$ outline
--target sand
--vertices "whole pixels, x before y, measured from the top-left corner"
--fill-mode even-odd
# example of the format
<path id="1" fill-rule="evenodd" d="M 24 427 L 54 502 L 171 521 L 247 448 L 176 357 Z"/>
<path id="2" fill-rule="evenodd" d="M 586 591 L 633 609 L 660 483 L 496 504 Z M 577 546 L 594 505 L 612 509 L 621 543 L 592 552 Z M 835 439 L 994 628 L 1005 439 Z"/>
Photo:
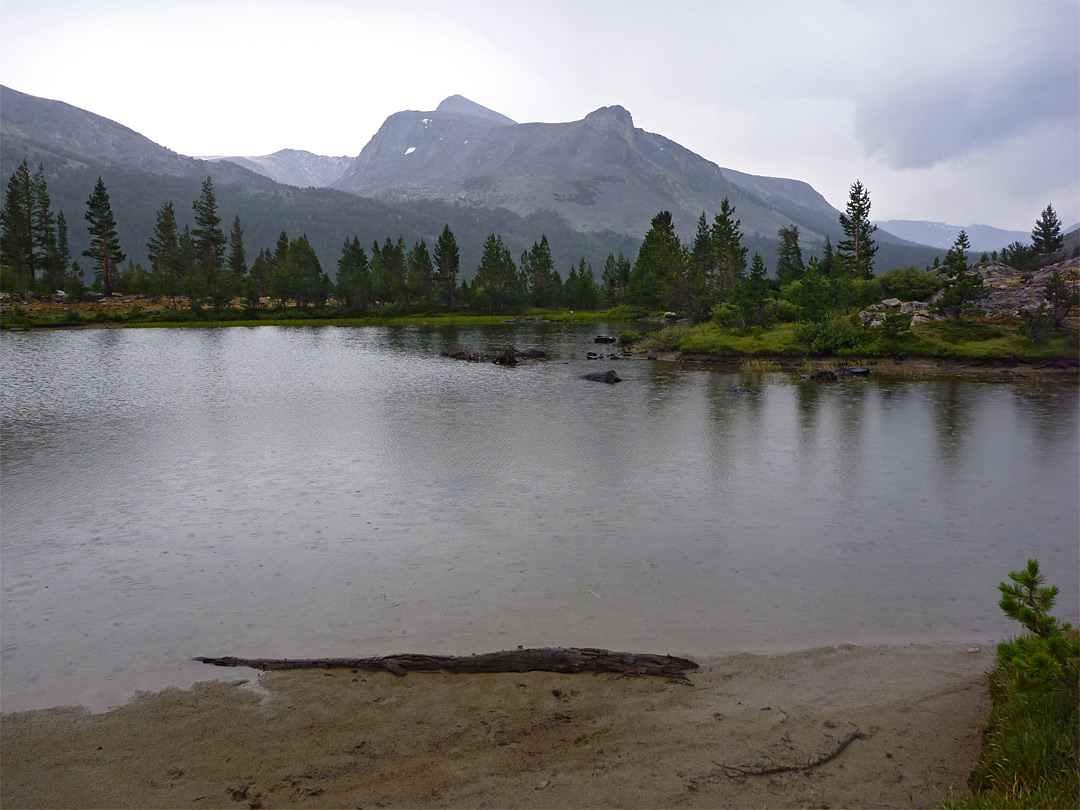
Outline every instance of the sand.
<path id="1" fill-rule="evenodd" d="M 256 673 L 237 669 L 248 678 L 139 695 L 126 705 L 100 715 L 70 706 L 2 716 L 0 803 L 5 807 L 122 808 L 433 807 L 583 808 L 620 807 L 932 807 L 967 792 L 966 782 L 980 749 L 980 727 L 988 707 L 984 674 L 993 664 L 993 650 L 952 645 L 823 648 L 775 655 L 740 655 L 703 659 L 689 686 L 657 678 L 545 673 L 462 675 L 413 672 L 404 677 L 346 670 Z M 808 769 L 758 776 L 744 772 L 764 766 L 798 766 L 820 759 L 855 730 L 861 733 L 832 760 Z"/>

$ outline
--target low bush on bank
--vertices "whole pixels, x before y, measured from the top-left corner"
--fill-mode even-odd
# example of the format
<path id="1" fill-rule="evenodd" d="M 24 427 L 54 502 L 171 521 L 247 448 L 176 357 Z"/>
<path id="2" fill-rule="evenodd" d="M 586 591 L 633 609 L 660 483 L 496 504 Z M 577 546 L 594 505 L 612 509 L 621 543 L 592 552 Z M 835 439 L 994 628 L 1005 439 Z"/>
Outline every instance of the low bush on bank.
<path id="1" fill-rule="evenodd" d="M 956 810 L 976 808 L 1076 808 L 1080 793 L 1080 633 L 1049 615 L 1059 588 L 1046 587 L 1036 559 L 1028 561 L 1027 569 L 1009 574 L 1011 582 L 1000 584 L 1002 610 L 1025 627 L 1023 635 L 999 645 L 996 668 L 988 675 L 992 706 L 984 735 L 984 750 L 971 779 L 972 799 L 945 805 Z"/>
<path id="2" fill-rule="evenodd" d="M 941 321 L 925 323 L 906 329 L 866 328 L 849 316 L 839 315 L 821 322 L 782 323 L 767 327 L 723 328 L 714 322 L 690 326 L 678 324 L 663 329 L 648 338 L 650 348 L 661 351 L 743 356 L 782 355 L 861 357 L 915 357 L 978 361 L 1007 360 L 1011 358 L 1073 357 L 1080 355 L 1076 331 L 1055 331 L 1038 344 L 1032 343 L 1017 326 L 1001 322 Z"/>

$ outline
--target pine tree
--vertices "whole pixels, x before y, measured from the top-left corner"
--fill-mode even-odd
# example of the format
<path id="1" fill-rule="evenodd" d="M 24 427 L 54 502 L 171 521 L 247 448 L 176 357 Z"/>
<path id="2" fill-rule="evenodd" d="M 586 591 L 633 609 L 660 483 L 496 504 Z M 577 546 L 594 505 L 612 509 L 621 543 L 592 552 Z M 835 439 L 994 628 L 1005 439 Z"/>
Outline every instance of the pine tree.
<path id="1" fill-rule="evenodd" d="M 1047 256 L 1063 249 L 1063 237 L 1061 231 L 1061 224 L 1052 206 L 1048 205 L 1043 211 L 1032 232 L 1032 246 L 1035 253 L 1040 257 Z"/>
<path id="2" fill-rule="evenodd" d="M 381 303 L 404 303 L 406 296 L 405 286 L 406 276 L 406 262 L 407 250 L 403 237 L 399 236 L 395 243 L 388 235 L 381 249 L 376 242 L 371 261 L 374 297 Z"/>
<path id="3" fill-rule="evenodd" d="M 197 245 L 189 225 L 186 225 L 177 241 L 178 290 L 188 297 L 191 309 L 196 312 L 200 310 L 205 290 L 205 280 L 198 267 L 199 263 Z"/>
<path id="4" fill-rule="evenodd" d="M 411 247 L 406 258 L 406 304 L 427 304 L 431 301 L 434 282 L 434 267 L 425 240 L 422 239 Z"/>
<path id="5" fill-rule="evenodd" d="M 62 210 L 57 214 L 57 248 L 60 266 L 63 272 L 63 279 L 62 286 L 66 285 L 67 275 L 70 269 L 71 261 L 67 222 Z"/>
<path id="6" fill-rule="evenodd" d="M 743 325 L 750 326 L 764 325 L 765 306 L 768 294 L 768 282 L 763 261 L 759 253 L 755 253 L 749 274 L 738 282 L 734 298 L 741 312 Z"/>
<path id="7" fill-rule="evenodd" d="M 827 278 L 832 276 L 836 267 L 836 258 L 831 241 L 830 237 L 826 236 L 824 241 L 822 257 L 819 262 L 818 268 L 820 275 Z"/>
<path id="8" fill-rule="evenodd" d="M 243 232 L 239 216 L 236 215 L 229 238 L 226 265 L 236 282 L 242 281 L 248 273 L 243 237 Z"/>
<path id="9" fill-rule="evenodd" d="M 99 175 L 94 191 L 88 200 L 85 218 L 88 223 L 90 235 L 90 248 L 83 251 L 83 255 L 91 259 L 96 271 L 95 275 L 99 274 L 103 291 L 108 295 L 113 292 L 120 265 L 126 258 L 120 247 L 117 229 L 106 187 Z"/>
<path id="10" fill-rule="evenodd" d="M 830 293 L 828 285 L 828 278 L 822 271 L 822 263 L 815 258 L 811 258 L 799 283 L 795 302 L 798 309 L 798 321 L 805 323 L 819 323 L 824 321 L 829 311 L 829 305 Z"/>
<path id="11" fill-rule="evenodd" d="M 460 268 L 460 258 L 456 240 L 448 224 L 444 228 L 436 243 L 433 256 L 435 268 L 435 283 L 438 293 L 438 304 L 444 308 L 450 308 L 454 305 L 457 294 L 457 285 Z"/>
<path id="12" fill-rule="evenodd" d="M 171 201 L 164 204 L 157 212 L 154 232 L 146 244 L 154 285 L 159 293 L 174 299 L 180 292 L 180 282 L 184 272 L 180 259 L 178 232 L 174 206 Z"/>
<path id="13" fill-rule="evenodd" d="M 805 270 L 799 240 L 798 227 L 793 224 L 788 227 L 779 229 L 778 234 L 780 245 L 778 249 L 776 274 L 780 285 L 784 286 L 801 278 Z"/>
<path id="14" fill-rule="evenodd" d="M 985 291 L 982 277 L 977 273 L 968 272 L 967 255 L 970 245 L 966 232 L 962 229 L 957 236 L 955 242 L 946 255 L 941 272 L 944 277 L 944 285 L 940 297 L 934 306 L 936 311 L 959 319 L 965 311 L 969 310 L 975 302 L 985 295 Z"/>
<path id="15" fill-rule="evenodd" d="M 486 309 L 490 312 L 504 312 L 519 304 L 523 291 L 520 278 L 511 254 L 500 236 L 492 233 L 485 240 L 480 263 L 471 288 L 473 302 L 476 307 Z"/>
<path id="16" fill-rule="evenodd" d="M 662 211 L 652 218 L 650 228 L 644 238 L 630 276 L 628 296 L 632 303 L 647 309 L 655 309 L 668 305 L 673 282 L 676 277 L 684 273 L 685 257 L 679 238 L 674 229 L 672 217 L 669 211 Z"/>
<path id="17" fill-rule="evenodd" d="M 1070 311 L 1080 303 L 1080 292 L 1075 287 L 1071 287 L 1059 271 L 1055 270 L 1048 278 L 1044 287 L 1043 294 L 1044 299 L 1053 317 L 1055 328 L 1063 325 Z"/>
<path id="18" fill-rule="evenodd" d="M 572 267 L 567 277 L 563 291 L 566 306 L 573 310 L 596 310 L 599 305 L 599 289 L 596 283 L 591 265 L 587 264 L 583 256 L 576 267 Z"/>
<path id="19" fill-rule="evenodd" d="M 293 285 L 293 295 L 298 307 L 305 307 L 312 304 L 318 307 L 323 306 L 330 291 L 329 279 L 323 271 L 317 255 L 311 245 L 306 234 L 302 235 L 291 242 L 288 251 L 289 277 Z"/>
<path id="20" fill-rule="evenodd" d="M 557 288 L 554 280 L 557 275 L 546 234 L 543 234 L 539 242 L 534 242 L 530 250 L 522 253 L 520 270 L 525 279 L 530 301 L 534 307 L 547 308 L 555 306 L 557 302 Z"/>
<path id="21" fill-rule="evenodd" d="M 371 274 L 367 256 L 357 237 L 350 241 L 346 240 L 342 249 L 342 255 L 338 262 L 338 269 L 336 295 L 347 308 L 363 310 L 371 303 Z"/>
<path id="22" fill-rule="evenodd" d="M 225 256 L 226 238 L 220 226 L 221 219 L 217 212 L 217 205 L 211 176 L 203 182 L 200 198 L 192 203 L 192 207 L 195 212 L 196 226 L 192 232 L 196 245 L 199 260 L 211 267 L 218 268 L 222 266 Z"/>
<path id="23" fill-rule="evenodd" d="M 840 215 L 839 222 L 847 238 L 838 244 L 837 249 L 839 263 L 848 277 L 869 279 L 873 277 L 873 259 L 878 249 L 871 235 L 878 229 L 869 219 L 871 204 L 868 192 L 858 180 L 851 186 L 846 212 Z"/>
<path id="24" fill-rule="evenodd" d="M 741 220 L 734 218 L 735 207 L 726 197 L 722 200 L 720 213 L 715 216 L 711 231 L 715 273 L 715 285 L 719 294 L 719 300 L 725 300 L 732 293 L 745 271 L 748 248 L 742 245 Z"/>
<path id="25" fill-rule="evenodd" d="M 38 169 L 31 181 L 31 239 L 34 256 L 34 267 L 40 271 L 42 278 L 55 284 L 58 275 L 62 276 L 63 270 L 60 263 L 57 245 L 56 219 L 52 210 L 43 166 L 39 165 Z"/>
<path id="26" fill-rule="evenodd" d="M 706 214 L 703 210 L 699 218 L 693 246 L 691 252 L 689 277 L 698 295 L 702 294 L 712 287 L 713 263 L 713 250 L 712 235 Z"/>
<path id="27" fill-rule="evenodd" d="M 626 291 L 625 282 L 621 277 L 620 268 L 621 261 L 627 261 L 621 253 L 618 260 L 612 253 L 608 253 L 601 276 L 601 288 L 604 307 L 611 307 L 622 303 Z"/>
<path id="28" fill-rule="evenodd" d="M 26 160 L 14 172 L 9 180 L 3 209 L 0 213 L 0 222 L 3 230 L 0 239 L 0 263 L 12 269 L 16 283 L 32 285 L 36 272 L 33 241 L 33 213 L 32 180 Z"/>

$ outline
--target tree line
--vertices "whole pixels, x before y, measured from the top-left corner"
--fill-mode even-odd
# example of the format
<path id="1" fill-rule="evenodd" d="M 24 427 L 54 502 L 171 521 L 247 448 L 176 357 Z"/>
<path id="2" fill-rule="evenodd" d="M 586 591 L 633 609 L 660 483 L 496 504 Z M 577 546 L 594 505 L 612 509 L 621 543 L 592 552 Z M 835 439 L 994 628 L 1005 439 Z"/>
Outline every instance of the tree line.
<path id="1" fill-rule="evenodd" d="M 683 245 L 667 210 L 655 215 L 634 259 L 609 253 L 598 277 L 584 257 L 563 274 L 557 270 L 546 234 L 516 259 L 499 234 L 488 234 L 472 282 L 462 279 L 460 253 L 453 231 L 445 225 L 432 250 L 423 238 L 409 246 L 401 236 L 373 242 L 367 250 L 356 237 L 344 240 L 333 281 L 324 270 L 305 233 L 292 239 L 282 231 L 273 247 L 261 248 L 249 265 L 239 215 L 226 236 L 211 177 L 204 180 L 199 197 L 191 203 L 195 225 L 180 228 L 174 202 L 162 204 L 146 247 L 149 268 L 125 260 L 106 187 L 99 176 L 84 213 L 91 239 L 82 256 L 88 260 L 92 291 L 169 297 L 177 306 L 182 298 L 193 309 L 230 307 L 239 298 L 245 309 L 336 306 L 353 313 L 463 310 L 502 314 L 530 308 L 592 310 L 623 305 L 648 311 L 669 310 L 687 314 L 696 321 L 713 319 L 723 326 L 758 326 L 781 320 L 822 322 L 833 312 L 896 294 L 946 286 L 956 312 L 979 295 L 967 273 L 967 239 L 963 232 L 940 268 L 905 268 L 874 279 L 875 244 L 869 191 L 856 180 L 839 221 L 844 237 L 834 247 L 826 236 L 821 256 L 804 261 L 796 224 L 779 229 L 774 278 L 769 278 L 760 252 L 750 259 L 735 207 L 725 198 L 712 218 L 702 211 L 692 243 Z M 65 215 L 51 210 L 43 166 L 32 174 L 25 160 L 10 177 L 0 221 L 0 287 L 50 294 L 59 289 L 76 298 L 85 292 L 83 266 L 69 255 Z M 1061 248 L 1060 223 L 1049 205 L 1033 230 L 1033 246 L 1005 247 L 1002 255 L 1044 255 Z"/>

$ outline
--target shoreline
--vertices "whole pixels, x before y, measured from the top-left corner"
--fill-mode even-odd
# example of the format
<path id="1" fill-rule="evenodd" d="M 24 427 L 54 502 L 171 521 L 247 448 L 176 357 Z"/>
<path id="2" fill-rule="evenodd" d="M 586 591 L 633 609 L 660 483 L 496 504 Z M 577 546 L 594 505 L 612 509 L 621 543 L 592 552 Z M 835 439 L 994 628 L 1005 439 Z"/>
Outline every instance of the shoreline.
<path id="1" fill-rule="evenodd" d="M 1030 377 L 1038 377 L 1080 380 L 1080 357 L 1017 358 L 1008 360 L 997 359 L 981 361 L 926 357 L 877 357 L 867 356 L 856 358 L 836 356 L 813 357 L 794 355 L 717 355 L 699 352 L 633 350 L 632 359 L 644 359 L 648 356 L 655 356 L 656 361 L 683 363 L 734 372 L 745 371 L 766 373 L 770 371 L 797 373 L 806 369 L 832 369 L 856 366 L 869 367 L 871 377 L 888 378 L 932 378 L 965 377 L 1004 379 Z M 771 369 L 765 369 L 770 365 L 776 365 Z"/>
<path id="2" fill-rule="evenodd" d="M 913 645 L 826 646 L 797 652 L 700 657 L 689 686 L 653 677 L 536 672 L 454 675 L 442 672 L 410 672 L 406 677 L 352 670 L 294 670 L 263 673 L 241 668 L 233 681 L 203 681 L 188 689 L 139 694 L 124 706 L 97 715 L 73 706 L 3 714 L 0 741 L 4 772 L 0 800 L 4 807 L 509 807 L 836 806 L 925 807 L 968 794 L 966 781 L 980 751 L 980 728 L 988 707 L 985 673 L 993 666 L 993 646 Z M 850 737 L 850 744 L 828 762 L 804 768 Z M 780 765 L 794 770 L 758 776 L 747 771 Z"/>

